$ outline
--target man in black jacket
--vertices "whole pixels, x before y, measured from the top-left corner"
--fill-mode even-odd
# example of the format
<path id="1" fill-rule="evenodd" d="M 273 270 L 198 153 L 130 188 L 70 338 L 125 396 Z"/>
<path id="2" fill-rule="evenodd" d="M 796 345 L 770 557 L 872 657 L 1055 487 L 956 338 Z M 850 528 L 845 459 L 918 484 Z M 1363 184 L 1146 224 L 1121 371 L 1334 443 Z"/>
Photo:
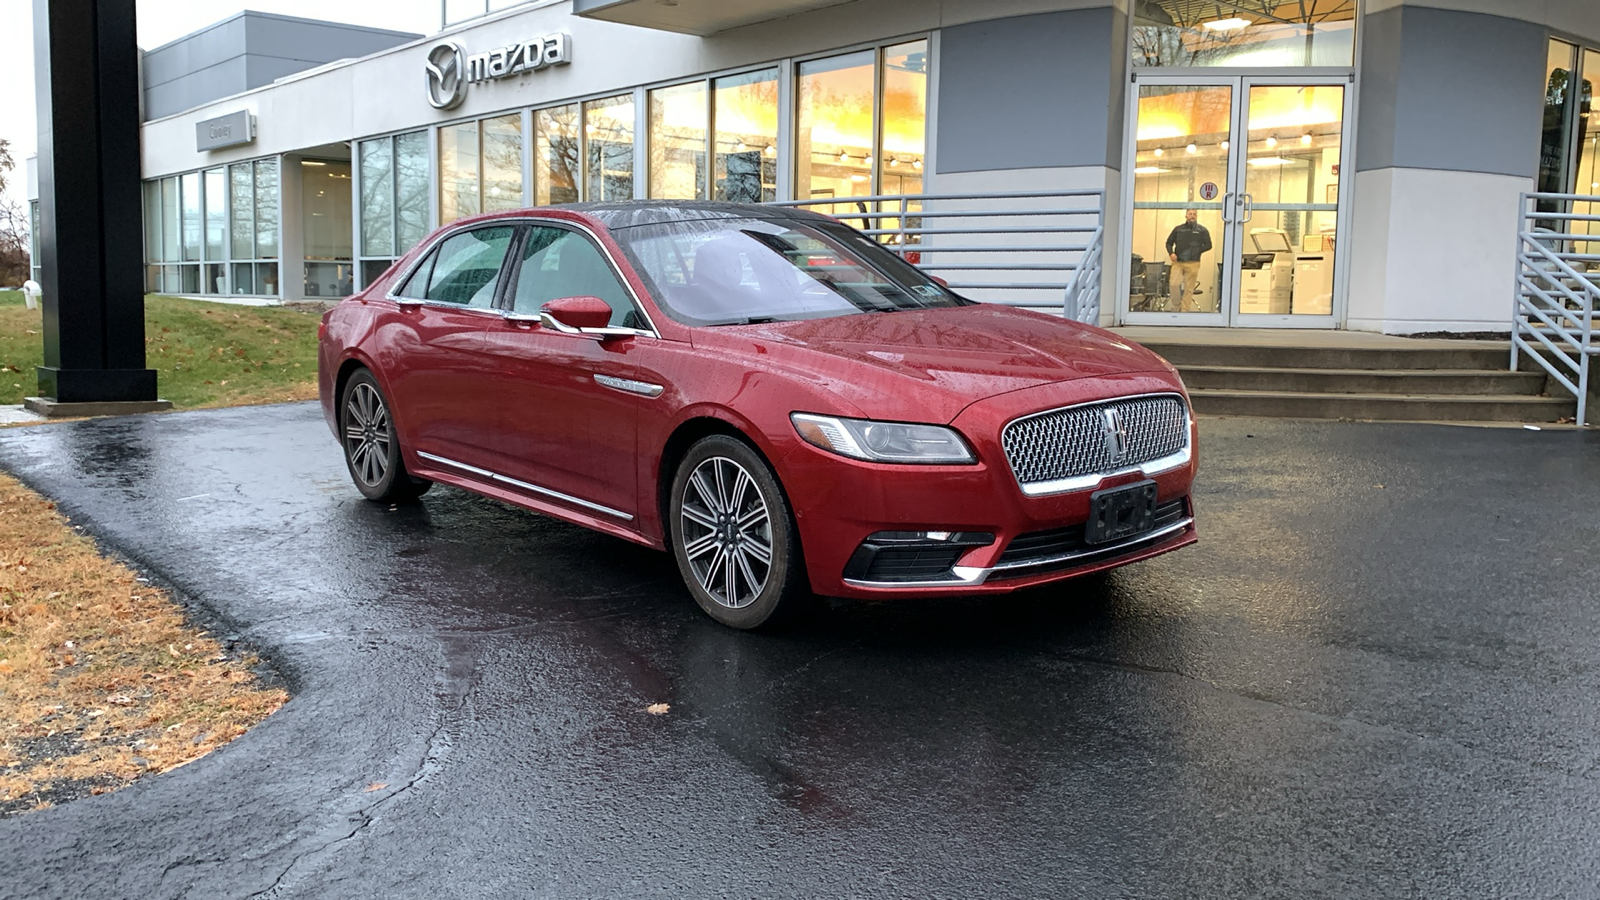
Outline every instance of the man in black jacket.
<path id="1" fill-rule="evenodd" d="M 1169 279 L 1169 291 L 1177 295 L 1179 311 L 1186 312 L 1200 311 L 1194 298 L 1201 292 L 1199 278 L 1201 256 L 1212 249 L 1212 241 L 1207 229 L 1196 221 L 1197 211 L 1190 209 L 1185 211 L 1185 222 L 1175 227 L 1168 237 L 1165 247 L 1173 267 Z"/>

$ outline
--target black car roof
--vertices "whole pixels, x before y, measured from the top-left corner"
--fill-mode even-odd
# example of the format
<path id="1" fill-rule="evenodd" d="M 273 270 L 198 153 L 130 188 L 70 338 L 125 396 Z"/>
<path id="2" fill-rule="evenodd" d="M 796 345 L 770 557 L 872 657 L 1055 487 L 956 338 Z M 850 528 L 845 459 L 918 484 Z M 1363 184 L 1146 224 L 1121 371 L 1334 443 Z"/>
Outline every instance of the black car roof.
<path id="1" fill-rule="evenodd" d="M 795 208 L 761 204 L 687 200 L 681 201 L 636 200 L 596 203 L 565 204 L 559 207 L 591 216 L 612 230 L 646 225 L 714 219 L 810 219 L 827 218 L 809 211 Z"/>

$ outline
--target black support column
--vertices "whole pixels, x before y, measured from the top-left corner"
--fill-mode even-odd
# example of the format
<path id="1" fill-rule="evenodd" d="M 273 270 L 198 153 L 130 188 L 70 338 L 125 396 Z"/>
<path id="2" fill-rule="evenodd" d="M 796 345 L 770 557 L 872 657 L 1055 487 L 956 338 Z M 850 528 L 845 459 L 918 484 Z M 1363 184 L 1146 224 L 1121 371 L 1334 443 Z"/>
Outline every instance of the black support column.
<path id="1" fill-rule="evenodd" d="M 157 399 L 156 371 L 146 367 L 144 332 L 139 79 L 134 0 L 34 0 L 38 120 L 39 229 L 38 247 L 42 263 L 44 363 L 38 370 L 40 398 L 29 398 L 29 407 L 48 414 L 92 414 L 168 407 Z"/>

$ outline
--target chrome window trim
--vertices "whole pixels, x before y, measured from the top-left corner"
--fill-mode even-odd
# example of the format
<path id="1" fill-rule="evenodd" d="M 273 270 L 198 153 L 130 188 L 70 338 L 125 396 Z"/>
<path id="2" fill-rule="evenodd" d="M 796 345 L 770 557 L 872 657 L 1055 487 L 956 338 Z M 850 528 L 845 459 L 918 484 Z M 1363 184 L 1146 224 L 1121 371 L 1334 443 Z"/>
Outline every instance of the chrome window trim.
<path id="1" fill-rule="evenodd" d="M 477 475 L 488 480 L 507 484 L 523 490 L 547 496 L 628 521 L 633 520 L 633 515 L 599 504 L 550 489 L 528 483 L 485 469 L 433 454 L 417 451 L 419 457 Z"/>
<path id="2" fill-rule="evenodd" d="M 1096 488 L 1106 479 L 1132 474 L 1152 476 L 1176 469 L 1189 463 L 1193 455 L 1193 413 L 1190 405 L 1181 393 L 1171 390 L 1106 398 L 1053 408 L 1021 416 L 1006 422 L 1000 430 L 1001 450 L 1005 454 L 1005 434 L 1013 426 L 1027 420 L 1083 408 L 1132 401 L 1163 398 L 1177 398 L 1184 411 L 1184 447 L 1176 453 L 1123 469 L 1100 473 L 1090 473 L 1065 479 L 1024 484 L 1018 479 L 1008 454 L 1006 461 L 1013 474 L 1013 480 L 1025 496 L 1034 497 L 1081 491 Z"/>
<path id="3" fill-rule="evenodd" d="M 955 578 L 937 581 L 899 582 L 881 582 L 844 578 L 844 583 L 853 587 L 877 589 L 919 589 L 935 587 L 974 587 L 982 585 L 992 576 L 1029 569 L 1056 565 L 1078 559 L 1130 550 L 1180 532 L 1192 526 L 1195 520 L 1190 516 L 1168 526 L 1136 536 L 1120 543 L 1107 544 L 1054 556 L 989 567 L 953 566 L 950 571 Z"/>
<path id="4" fill-rule="evenodd" d="M 472 229 L 507 224 L 552 225 L 578 231 L 589 237 L 606 258 L 614 275 L 625 289 L 635 308 L 649 326 L 648 330 L 631 328 L 638 336 L 660 339 L 660 331 L 610 249 L 594 230 L 585 223 L 556 218 L 522 215 L 510 215 L 505 217 L 459 225 L 436 235 L 399 275 L 391 281 L 391 289 L 385 292 L 384 299 L 402 305 L 424 305 L 437 308 L 456 309 L 473 309 L 500 314 L 505 319 L 517 314 L 510 310 L 475 307 L 416 298 L 402 297 L 393 293 L 392 286 L 407 283 L 415 271 L 439 245 L 453 236 Z"/>

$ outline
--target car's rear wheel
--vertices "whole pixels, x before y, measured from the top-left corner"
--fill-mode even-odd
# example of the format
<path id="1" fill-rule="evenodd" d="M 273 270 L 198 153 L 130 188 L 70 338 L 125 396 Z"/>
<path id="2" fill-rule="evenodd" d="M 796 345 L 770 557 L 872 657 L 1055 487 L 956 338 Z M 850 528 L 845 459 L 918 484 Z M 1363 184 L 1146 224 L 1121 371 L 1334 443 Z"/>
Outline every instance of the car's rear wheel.
<path id="1" fill-rule="evenodd" d="M 371 371 L 362 369 L 351 376 L 345 386 L 340 408 L 340 429 L 347 465 L 356 487 L 369 500 L 394 503 L 415 499 L 431 487 L 431 482 L 411 477 L 405 470 L 397 435 L 387 401 Z"/>
<path id="2" fill-rule="evenodd" d="M 774 624 L 794 614 L 808 593 L 795 526 L 779 483 L 766 462 L 744 442 L 725 435 L 713 435 L 694 444 L 678 466 L 670 493 L 669 524 L 671 547 L 685 582 L 700 607 L 713 618 L 733 628 L 748 629 Z"/>

